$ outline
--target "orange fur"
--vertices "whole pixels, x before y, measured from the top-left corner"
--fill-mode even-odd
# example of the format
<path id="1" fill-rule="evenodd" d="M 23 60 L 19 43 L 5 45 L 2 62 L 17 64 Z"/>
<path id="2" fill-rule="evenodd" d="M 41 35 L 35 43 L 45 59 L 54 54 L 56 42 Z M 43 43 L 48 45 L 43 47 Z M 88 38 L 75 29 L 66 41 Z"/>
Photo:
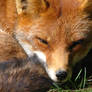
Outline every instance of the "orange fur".
<path id="1" fill-rule="evenodd" d="M 56 72 L 57 70 L 62 69 L 69 72 L 70 74 L 71 70 L 71 65 L 73 66 L 77 62 L 87 55 L 88 51 L 92 48 L 92 37 L 91 39 L 92 33 L 92 17 L 89 15 L 92 15 L 91 10 L 92 12 L 92 1 L 90 0 L 45 0 L 16 0 L 16 4 L 12 1 L 14 0 L 6 0 L 5 2 L 2 0 L 1 0 L 2 4 L 0 6 L 1 7 L 3 6 L 2 10 L 0 7 L 0 9 L 1 15 L 0 13 L 1 25 L 4 29 L 5 27 L 5 31 L 10 33 L 14 33 L 15 36 L 17 41 L 18 41 L 23 48 L 23 45 L 25 49 L 27 49 L 27 51 L 25 50 L 25 52 L 27 52 L 29 48 L 29 51 L 41 51 L 45 54 L 46 58 L 46 64 L 48 65 L 48 69 L 52 69 Z M 77 46 L 72 47 L 73 44 L 79 41 L 79 40 L 83 40 L 83 42 L 76 45 Z M 24 44 L 25 45 L 29 46 L 25 48 Z M 11 12 L 9 12 L 9 10 L 11 7 Z M 17 7 L 17 12 L 16 14 L 16 9 Z M 15 23 L 15 27 L 14 25 Z"/>

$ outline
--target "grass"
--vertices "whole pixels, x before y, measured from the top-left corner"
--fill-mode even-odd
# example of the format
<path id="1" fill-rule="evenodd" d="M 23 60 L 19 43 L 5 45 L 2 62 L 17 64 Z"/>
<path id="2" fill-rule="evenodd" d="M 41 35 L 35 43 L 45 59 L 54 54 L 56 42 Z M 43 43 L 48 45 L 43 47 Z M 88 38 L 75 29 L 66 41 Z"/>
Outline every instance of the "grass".
<path id="1" fill-rule="evenodd" d="M 64 90 L 58 91 L 57 89 L 53 89 L 48 92 L 92 92 L 92 88 L 88 88 L 86 89 L 74 90 Z"/>
<path id="2" fill-rule="evenodd" d="M 92 88 L 89 86 L 92 85 L 92 76 L 87 79 L 87 75 L 86 66 L 83 70 L 82 68 L 77 75 L 74 80 L 70 80 L 66 83 L 61 85 L 59 85 L 55 83 L 54 82 L 54 87 L 52 87 L 50 91 L 47 92 L 92 92 Z"/>

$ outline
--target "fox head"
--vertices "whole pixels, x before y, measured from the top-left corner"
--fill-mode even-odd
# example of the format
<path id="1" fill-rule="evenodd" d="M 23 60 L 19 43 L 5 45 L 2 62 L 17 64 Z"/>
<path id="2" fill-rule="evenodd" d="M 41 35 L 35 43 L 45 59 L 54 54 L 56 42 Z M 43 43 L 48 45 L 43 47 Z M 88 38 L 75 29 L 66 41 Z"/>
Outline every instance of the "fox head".
<path id="1" fill-rule="evenodd" d="M 85 10 L 88 8 L 86 8 L 89 2 L 88 0 L 16 0 L 16 4 L 18 15 L 18 17 L 15 30 L 15 34 L 14 34 L 19 43 L 22 47 L 28 56 L 30 57 L 35 55 L 44 66 L 49 76 L 53 81 L 58 82 L 64 82 L 70 78 L 72 74 L 72 69 L 74 65 L 86 55 L 92 46 L 92 42 L 91 35 L 92 37 L 91 22 L 91 18 L 89 21 L 88 16 L 89 18 L 88 12 L 87 14 Z M 91 9 L 90 7 L 89 10 Z"/>

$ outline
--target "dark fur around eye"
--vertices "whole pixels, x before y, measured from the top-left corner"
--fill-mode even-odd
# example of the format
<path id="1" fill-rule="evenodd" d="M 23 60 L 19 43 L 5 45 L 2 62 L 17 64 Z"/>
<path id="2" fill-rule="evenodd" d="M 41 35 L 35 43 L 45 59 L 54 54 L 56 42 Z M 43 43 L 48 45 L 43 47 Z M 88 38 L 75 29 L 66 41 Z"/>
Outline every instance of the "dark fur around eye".
<path id="1" fill-rule="evenodd" d="M 42 39 L 39 37 L 36 38 L 40 40 L 40 42 L 41 42 L 47 45 L 48 43 L 46 40 Z"/>
<path id="2" fill-rule="evenodd" d="M 83 43 L 84 39 L 79 40 L 74 42 L 72 42 L 72 45 L 67 49 L 71 51 L 72 51 L 72 49 L 78 45 Z"/>

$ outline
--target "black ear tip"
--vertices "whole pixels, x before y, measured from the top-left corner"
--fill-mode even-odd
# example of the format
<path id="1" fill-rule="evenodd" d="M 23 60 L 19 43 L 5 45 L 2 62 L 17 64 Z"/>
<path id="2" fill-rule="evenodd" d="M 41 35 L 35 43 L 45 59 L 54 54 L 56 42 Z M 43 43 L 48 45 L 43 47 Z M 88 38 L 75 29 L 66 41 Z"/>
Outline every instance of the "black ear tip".
<path id="1" fill-rule="evenodd" d="M 50 3 L 46 0 L 44 0 L 46 4 L 46 7 L 49 8 L 50 7 Z"/>
<path id="2" fill-rule="evenodd" d="M 21 0 L 21 2 L 26 2 L 26 0 Z"/>

